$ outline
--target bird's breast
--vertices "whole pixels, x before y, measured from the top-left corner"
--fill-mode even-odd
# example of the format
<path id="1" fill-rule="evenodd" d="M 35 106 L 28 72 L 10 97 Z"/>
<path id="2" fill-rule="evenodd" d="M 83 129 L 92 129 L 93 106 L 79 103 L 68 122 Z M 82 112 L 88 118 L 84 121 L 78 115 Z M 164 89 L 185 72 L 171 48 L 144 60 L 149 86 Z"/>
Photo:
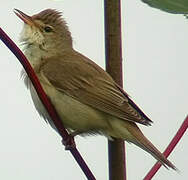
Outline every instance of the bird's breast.
<path id="1" fill-rule="evenodd" d="M 104 113 L 97 110 L 89 106 L 84 104 L 69 96 L 55 89 L 52 85 L 44 83 L 41 82 L 41 86 L 42 85 L 44 90 L 54 106 L 63 123 L 66 128 L 83 132 L 88 132 L 98 130 L 102 130 L 107 129 L 109 125 Z M 51 126 L 55 129 L 56 129 L 53 123 L 44 106 L 38 96 L 30 80 L 28 78 L 28 86 L 30 90 L 32 98 L 32 99 L 37 110 L 42 117 L 48 121 Z"/>

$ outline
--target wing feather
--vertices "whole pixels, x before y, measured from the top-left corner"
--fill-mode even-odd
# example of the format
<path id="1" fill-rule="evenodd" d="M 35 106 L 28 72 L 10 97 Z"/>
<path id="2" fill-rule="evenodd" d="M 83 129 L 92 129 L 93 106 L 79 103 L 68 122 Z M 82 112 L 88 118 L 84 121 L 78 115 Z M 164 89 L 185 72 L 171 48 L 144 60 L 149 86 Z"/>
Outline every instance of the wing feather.
<path id="1" fill-rule="evenodd" d="M 140 123 L 146 125 L 150 125 L 151 121 L 128 96 L 113 80 L 104 70 L 91 61 L 85 57 L 79 54 L 72 56 L 68 56 L 62 59 L 56 58 L 52 58 L 47 60 L 40 69 L 40 73 L 54 86 L 56 87 L 56 89 L 76 99 L 81 102 L 99 110 L 117 117 L 121 119 Z"/>

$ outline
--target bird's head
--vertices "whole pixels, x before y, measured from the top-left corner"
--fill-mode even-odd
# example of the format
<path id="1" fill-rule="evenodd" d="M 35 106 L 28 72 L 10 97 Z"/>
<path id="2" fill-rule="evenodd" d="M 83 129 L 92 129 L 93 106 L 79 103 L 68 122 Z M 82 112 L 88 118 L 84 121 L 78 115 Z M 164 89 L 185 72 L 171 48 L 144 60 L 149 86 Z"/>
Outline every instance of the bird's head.
<path id="1" fill-rule="evenodd" d="M 65 21 L 64 20 L 61 16 L 61 13 L 53 9 L 47 9 L 39 13 L 32 16 L 29 16 L 21 11 L 17 9 L 15 9 L 15 13 L 19 18 L 23 20 L 24 24 L 24 26 L 20 39 L 24 44 L 37 46 L 42 49 L 48 52 L 52 50 L 52 51 L 56 51 L 60 50 L 61 51 L 72 48 L 72 38 Z"/>

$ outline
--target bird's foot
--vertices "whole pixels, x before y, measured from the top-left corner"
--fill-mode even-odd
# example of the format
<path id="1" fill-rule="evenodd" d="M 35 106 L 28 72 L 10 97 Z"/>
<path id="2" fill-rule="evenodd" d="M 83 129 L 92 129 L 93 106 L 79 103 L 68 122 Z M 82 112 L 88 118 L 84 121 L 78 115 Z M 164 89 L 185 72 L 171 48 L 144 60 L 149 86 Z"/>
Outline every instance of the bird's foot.
<path id="1" fill-rule="evenodd" d="M 69 135 L 67 139 L 66 140 L 62 139 L 62 143 L 65 147 L 65 150 L 69 150 L 75 148 L 76 146 L 74 139 L 74 137 L 80 134 L 81 134 L 81 132 L 76 130 L 76 131 L 69 132 Z"/>
<path id="2" fill-rule="evenodd" d="M 69 135 L 66 140 L 62 139 L 62 144 L 65 146 L 65 150 L 70 150 L 76 147 L 75 141 L 74 140 L 74 136 L 70 135 Z"/>

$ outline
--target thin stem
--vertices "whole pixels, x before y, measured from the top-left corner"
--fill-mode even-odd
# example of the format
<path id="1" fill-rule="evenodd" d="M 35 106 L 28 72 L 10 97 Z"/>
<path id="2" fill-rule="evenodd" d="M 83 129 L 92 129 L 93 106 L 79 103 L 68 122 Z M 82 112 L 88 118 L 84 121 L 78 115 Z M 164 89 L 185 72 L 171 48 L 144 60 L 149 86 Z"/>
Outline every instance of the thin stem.
<path id="1" fill-rule="evenodd" d="M 105 28 L 105 41 L 106 63 L 106 70 L 119 85 L 122 86 L 123 82 L 122 81 L 122 54 L 121 33 L 121 5 L 120 0 L 105 0 L 104 3 Z M 124 141 L 122 140 L 117 139 L 113 141 L 108 141 L 108 146 L 109 168 L 109 179 L 112 180 L 126 180 L 126 174 L 125 153 L 125 148 Z"/>

